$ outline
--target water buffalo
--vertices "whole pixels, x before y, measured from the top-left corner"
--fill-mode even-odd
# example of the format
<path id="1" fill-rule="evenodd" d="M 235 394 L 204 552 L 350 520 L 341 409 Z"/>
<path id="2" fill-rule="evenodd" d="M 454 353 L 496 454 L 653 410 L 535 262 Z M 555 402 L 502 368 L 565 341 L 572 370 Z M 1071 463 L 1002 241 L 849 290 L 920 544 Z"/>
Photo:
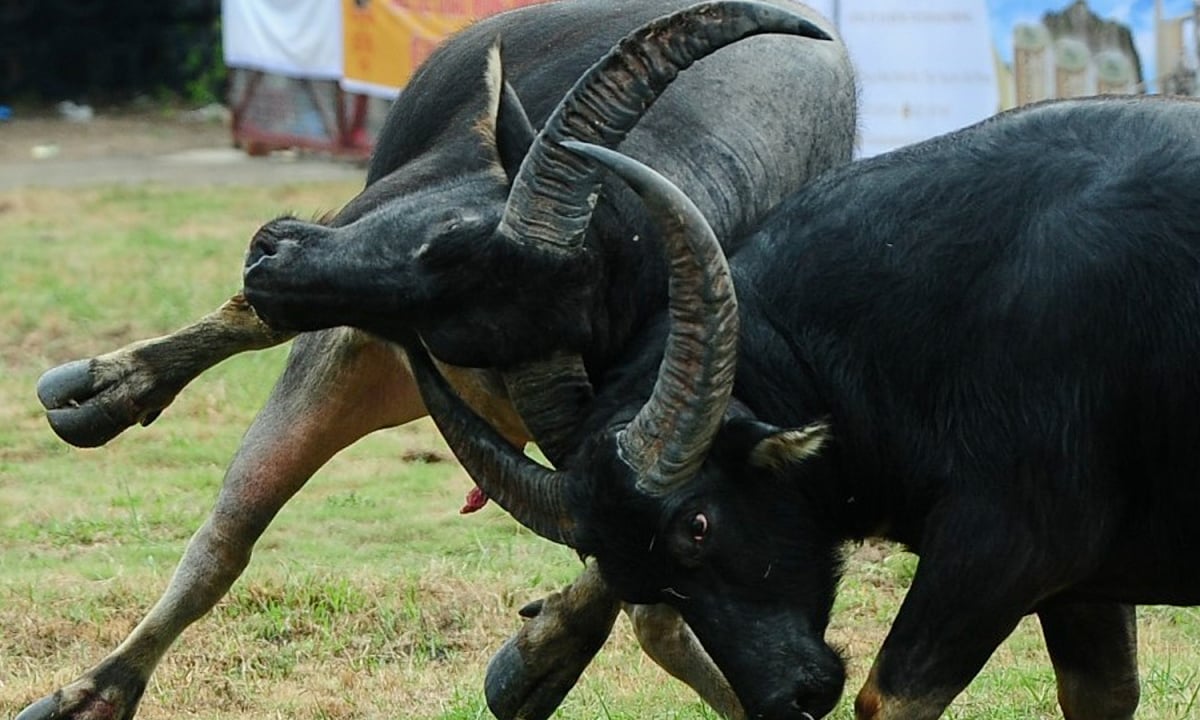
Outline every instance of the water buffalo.
<path id="1" fill-rule="evenodd" d="M 656 24 L 655 17 L 689 7 L 691 0 L 563 0 L 530 7 L 481 21 L 451 39 L 421 68 L 392 109 L 371 163 L 365 188 L 325 225 L 283 218 L 267 223 L 255 236 L 248 262 L 246 289 L 273 326 L 266 325 L 240 294 L 201 321 L 176 333 L 49 370 L 37 388 L 55 432 L 77 446 L 100 446 L 135 423 L 150 423 L 194 376 L 232 354 L 285 342 L 304 329 L 296 339 L 283 374 L 231 461 L 215 509 L 192 539 L 164 595 L 120 647 L 74 682 L 25 709 L 18 720 L 130 718 L 157 663 L 184 628 L 208 612 L 247 566 L 253 545 L 285 502 L 335 453 L 368 433 L 426 415 L 399 342 L 419 331 L 441 361 L 438 372 L 515 444 L 535 436 L 553 460 L 564 440 L 552 434 L 577 404 L 546 401 L 543 385 L 567 372 L 582 392 L 593 367 L 601 370 L 665 299 L 665 272 L 656 257 L 657 233 L 635 198 L 619 185 L 565 197 L 558 191 L 600 177 L 549 140 L 576 137 L 610 144 L 665 169 L 695 197 L 723 237 L 739 238 L 779 200 L 814 175 L 850 159 L 854 139 L 855 91 L 852 72 L 842 44 L 776 36 L 744 37 L 770 32 L 829 38 L 829 23 L 790 0 L 703 5 Z M 617 602 L 598 582 L 551 597 L 510 647 L 489 697 L 500 716 L 544 717 L 553 709 L 608 633 Z M 289 290 L 272 271 L 294 255 L 297 247 L 324 243 L 335 236 L 347 251 L 408 254 L 428 270 L 411 289 L 420 293 L 420 314 L 384 305 L 386 321 L 288 311 Z M 574 295 L 560 307 L 575 313 L 568 354 L 546 355 L 537 333 L 501 364 L 471 362 L 454 337 L 479 329 L 462 293 L 507 291 L 507 298 L 540 298 L 547 279 L 531 271 L 553 269 L 553 258 L 536 243 L 570 235 L 592 260 L 572 281 Z M 741 712 L 710 665 L 677 643 L 690 640 L 669 619 L 665 631 L 638 628 L 644 647 L 668 666 L 726 714 Z M 492 265 L 494 285 L 480 288 L 454 282 L 455 266 L 494 258 L 501 239 L 536 249 L 508 265 Z M 553 303 L 515 304 L 540 322 Z M 736 41 L 734 46 L 700 61 L 668 89 L 678 72 L 706 54 Z M 323 298 L 320 280 L 299 290 L 312 300 Z M 622 37 L 628 37 L 589 73 L 584 72 Z M 551 643 L 579 626 L 595 629 Z M 560 325 L 567 315 L 551 313 L 545 321 Z M 378 302 L 369 282 L 357 287 Z M 466 369 L 449 363 L 485 365 L 487 369 Z"/>
<path id="2" fill-rule="evenodd" d="M 432 416 L 458 415 L 450 443 L 489 493 L 534 531 L 595 558 L 610 588 L 628 602 L 665 602 L 678 609 L 737 693 L 749 717 L 818 718 L 833 708 L 844 683 L 843 662 L 824 640 L 846 541 L 878 536 L 903 543 L 921 556 L 915 578 L 854 706 L 859 720 L 931 720 L 940 716 L 1024 615 L 1036 613 L 1044 630 L 1065 718 L 1130 719 L 1139 701 L 1134 604 L 1200 605 L 1200 576 L 1193 572 L 1200 541 L 1194 510 L 1200 506 L 1200 140 L 1200 103 L 1189 99 L 1099 98 L 1048 103 L 1010 112 L 960 131 L 833 171 L 785 200 L 729 261 L 686 194 L 636 161 L 602 148 L 572 146 L 621 174 L 652 207 L 672 249 L 671 308 L 665 330 L 648 330 L 603 380 L 564 470 L 551 471 L 501 445 L 433 381 L 423 387 Z"/>

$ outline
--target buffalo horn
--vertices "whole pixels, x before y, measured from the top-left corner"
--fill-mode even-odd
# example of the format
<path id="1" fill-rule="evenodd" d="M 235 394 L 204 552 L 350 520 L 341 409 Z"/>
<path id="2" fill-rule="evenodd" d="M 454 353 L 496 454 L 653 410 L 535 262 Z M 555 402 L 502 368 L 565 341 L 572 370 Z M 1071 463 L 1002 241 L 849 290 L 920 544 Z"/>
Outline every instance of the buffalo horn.
<path id="1" fill-rule="evenodd" d="M 628 36 L 586 72 L 557 106 L 521 163 L 498 232 L 521 245 L 569 251 L 581 245 L 602 182 L 596 166 L 562 150 L 558 142 L 569 139 L 583 140 L 614 149 L 639 121 L 642 115 L 683 69 L 720 48 L 756 34 L 783 33 L 826 40 L 831 38 L 808 20 L 775 6 L 753 2 L 733 1 L 701 4 L 651 22 Z M 549 459 L 558 466 L 563 461 L 576 420 L 592 393 L 580 358 L 558 358 L 505 372 L 505 381 L 517 411 Z"/>
<path id="2" fill-rule="evenodd" d="M 691 64 L 725 46 L 756 34 L 781 33 L 826 40 L 831 37 L 807 19 L 776 6 L 755 2 L 735 1 L 703 3 L 651 22 L 629 35 L 582 75 L 553 112 L 527 154 L 513 183 L 498 232 L 515 242 L 548 249 L 572 251 L 581 246 L 601 184 L 601 176 L 593 164 L 560 149 L 563 140 L 580 140 L 614 149 L 676 76 Z"/>
<path id="3" fill-rule="evenodd" d="M 506 389 L 521 420 L 547 458 L 557 467 L 562 467 L 569 453 L 578 421 L 585 411 L 593 396 L 593 389 L 580 356 L 563 353 L 546 360 L 522 364 L 503 373 Z"/>
<path id="4" fill-rule="evenodd" d="M 704 460 L 729 402 L 734 382 L 738 335 L 737 301 L 727 261 L 709 224 L 688 197 L 666 178 L 637 161 L 603 147 L 570 141 L 563 144 L 569 149 L 592 158 L 617 174 L 641 197 L 654 221 L 661 230 L 669 261 L 669 306 L 670 326 L 662 363 L 650 398 L 618 437 L 620 455 L 638 474 L 638 488 L 652 495 L 662 495 L 694 476 Z"/>
<path id="5" fill-rule="evenodd" d="M 573 522 L 566 509 L 560 473 L 545 468 L 515 449 L 487 423 L 480 418 L 449 388 L 423 348 L 408 347 L 409 362 L 426 407 L 452 451 L 466 471 L 485 493 L 523 525 L 539 535 L 556 543 L 573 545 Z"/>

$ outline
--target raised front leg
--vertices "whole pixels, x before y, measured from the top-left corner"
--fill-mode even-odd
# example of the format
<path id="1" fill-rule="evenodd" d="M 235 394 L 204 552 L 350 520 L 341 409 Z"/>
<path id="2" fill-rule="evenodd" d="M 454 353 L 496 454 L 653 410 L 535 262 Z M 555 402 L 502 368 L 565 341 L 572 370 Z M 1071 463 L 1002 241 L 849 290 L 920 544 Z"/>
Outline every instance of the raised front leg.
<path id="1" fill-rule="evenodd" d="M 1139 702 L 1140 690 L 1137 662 L 1137 641 L 1136 614 L 1133 606 L 1110 603 L 1056 603 L 1039 608 L 1038 614 L 1055 672 L 1058 690 L 1058 700 L 1066 720 L 1132 720 Z"/>
<path id="2" fill-rule="evenodd" d="M 1037 533 L 1024 526 L 1021 512 L 1003 513 L 1003 501 L 977 497 L 956 506 L 947 506 L 930 516 L 920 548 L 921 559 L 914 580 L 855 704 L 857 720 L 936 720 L 955 697 L 969 684 L 997 647 L 1009 635 L 1023 616 L 1034 610 L 1049 587 L 1059 588 L 1071 581 L 1062 574 L 1075 571 L 1070 562 L 1055 560 L 1054 549 L 1039 543 Z"/>
<path id="3" fill-rule="evenodd" d="M 134 343 L 112 352 L 89 359 L 73 361 L 46 371 L 38 381 L 37 394 L 46 410 L 50 426 L 63 440 L 78 447 L 99 447 L 136 423 L 148 425 L 169 405 L 183 388 L 205 370 L 236 354 L 275 346 L 292 338 L 295 334 L 269 329 L 259 318 L 240 294 L 198 321 L 169 335 Z"/>
<path id="4" fill-rule="evenodd" d="M 23 710 L 16 720 L 126 720 L 134 715 L 143 691 L 160 658 L 188 625 L 208 613 L 247 566 L 254 544 L 282 506 L 336 452 L 376 429 L 400 424 L 426 414 L 412 380 L 395 349 L 352 331 L 339 329 L 298 337 L 281 380 L 244 437 L 228 471 L 212 514 L 191 539 L 171 581 L 159 601 L 118 648 L 74 682 Z"/>

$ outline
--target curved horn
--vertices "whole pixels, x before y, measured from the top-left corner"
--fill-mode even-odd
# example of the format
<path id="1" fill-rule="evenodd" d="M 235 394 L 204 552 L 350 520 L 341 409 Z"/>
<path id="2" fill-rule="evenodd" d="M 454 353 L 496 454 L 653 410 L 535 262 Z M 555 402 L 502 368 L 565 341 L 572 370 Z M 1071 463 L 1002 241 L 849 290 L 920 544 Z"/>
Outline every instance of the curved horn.
<path id="1" fill-rule="evenodd" d="M 571 443 L 579 421 L 593 396 L 593 389 L 581 357 L 577 355 L 559 354 L 546 360 L 526 363 L 502 372 L 505 386 L 519 416 L 541 450 L 554 466 L 562 468 L 572 448 Z"/>
<path id="2" fill-rule="evenodd" d="M 818 39 L 831 39 L 826 33 L 806 19 L 775 6 L 752 2 L 719 2 L 699 5 L 651 22 L 627 37 L 594 65 L 578 81 L 553 112 L 524 159 L 514 182 L 498 232 L 518 243 L 568 251 L 581 245 L 600 186 L 601 176 L 594 165 L 560 149 L 558 141 L 578 138 L 612 148 L 619 144 L 678 73 L 702 57 L 743 38 L 769 32 L 793 34 Z M 580 410 L 592 396 L 580 358 L 563 358 L 505 372 L 506 384 L 522 419 L 553 464 L 561 465 Z"/>
<path id="3" fill-rule="evenodd" d="M 560 149 L 563 140 L 581 140 L 611 148 L 619 144 L 678 73 L 706 55 L 749 36 L 766 33 L 785 33 L 829 41 L 829 35 L 805 18 L 778 7 L 762 3 L 740 1 L 704 3 L 651 22 L 629 35 L 582 75 L 549 118 L 522 163 L 514 182 L 498 231 L 510 240 L 568 252 L 581 245 L 601 183 L 601 176 L 594 165 Z"/>
<path id="4" fill-rule="evenodd" d="M 738 337 L 737 301 L 727 261 L 707 221 L 687 196 L 663 176 L 637 161 L 606 148 L 570 141 L 563 146 L 600 162 L 622 178 L 644 200 L 653 220 L 662 230 L 670 267 L 669 292 L 670 327 L 663 359 L 651 397 L 618 437 L 622 457 L 639 474 L 638 487 L 649 494 L 663 494 L 695 475 L 706 455 L 731 397 L 734 380 Z"/>
<path id="5" fill-rule="evenodd" d="M 514 448 L 487 423 L 482 420 L 450 390 L 424 350 L 410 347 L 407 351 L 411 368 L 429 413 L 456 457 L 479 487 L 524 526 L 546 539 L 573 547 L 573 521 L 566 507 L 560 474 L 543 467 Z"/>

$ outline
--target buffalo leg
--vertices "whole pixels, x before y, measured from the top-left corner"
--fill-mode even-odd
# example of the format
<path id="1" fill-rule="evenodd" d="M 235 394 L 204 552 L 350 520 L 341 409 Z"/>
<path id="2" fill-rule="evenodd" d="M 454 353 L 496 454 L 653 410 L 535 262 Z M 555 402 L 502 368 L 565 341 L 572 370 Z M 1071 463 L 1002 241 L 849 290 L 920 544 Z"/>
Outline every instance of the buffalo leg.
<path id="1" fill-rule="evenodd" d="M 236 354 L 275 346 L 292 338 L 294 334 L 270 329 L 258 317 L 242 296 L 238 295 L 225 302 L 221 307 L 197 321 L 169 335 L 134 343 L 115 351 L 86 360 L 76 360 L 49 370 L 38 380 L 37 393 L 46 410 L 50 426 L 64 441 L 79 447 L 99 447 L 136 423 L 150 424 L 184 387 L 205 370 Z"/>
<path id="2" fill-rule="evenodd" d="M 1003 501 L 980 497 L 932 513 L 920 546 L 921 559 L 912 584 L 855 705 L 857 720 L 936 720 L 979 671 L 1002 641 L 1013 631 L 1021 618 L 1039 604 L 1041 588 L 1065 579 L 1054 576 L 1048 560 L 1030 549 L 1037 547 L 1033 534 L 1012 514 L 1002 513 Z"/>
<path id="3" fill-rule="evenodd" d="M 1059 703 L 1066 720 L 1131 720 L 1138 705 L 1140 693 L 1137 663 L 1137 635 L 1135 610 L 1133 606 L 1109 603 L 1056 603 L 1039 608 L 1038 615 L 1056 675 Z"/>
<path id="4" fill-rule="evenodd" d="M 500 720 L 536 720 L 550 717 L 606 640 L 620 608 L 620 602 L 609 590 L 593 563 L 589 563 L 584 572 L 563 590 L 526 606 L 519 612 L 527 619 L 518 632 L 505 643 L 489 662 L 485 680 L 485 696 L 490 710 Z"/>
<path id="5" fill-rule="evenodd" d="M 542 720 L 552 714 L 606 640 L 621 604 L 606 586 L 594 564 L 590 564 L 568 588 L 522 608 L 521 613 L 527 619 L 520 631 L 506 642 L 489 663 L 484 691 L 491 711 L 500 720 Z M 746 716 L 730 686 L 677 612 L 665 605 L 624 605 L 643 651 L 670 674 L 688 684 L 723 717 L 739 720 Z"/>
<path id="6" fill-rule="evenodd" d="M 241 442 L 211 515 L 192 538 L 163 596 L 119 647 L 74 682 L 24 709 L 16 720 L 118 720 L 130 718 L 158 661 L 185 628 L 210 611 L 248 564 L 252 547 L 278 511 L 332 455 L 370 432 L 425 416 L 425 409 L 398 351 L 356 332 L 340 329 L 298 336 L 283 376 Z M 90 360 L 70 363 L 47 372 L 39 383 L 39 396 L 48 409 L 51 424 L 64 440 L 80 446 L 100 446 L 136 422 L 149 423 L 187 383 L 209 367 L 237 353 L 283 343 L 292 335 L 267 329 L 239 295 L 199 321 L 170 335 L 137 343 Z M 513 707 L 527 712 L 522 717 L 549 716 L 608 635 L 617 606 L 611 598 L 573 617 L 582 600 L 544 604 L 515 658 L 528 667 L 509 673 L 505 693 L 519 699 Z M 499 421 L 501 431 L 515 439 L 524 429 L 489 406 L 491 395 L 478 374 L 441 367 L 477 408 Z M 537 631 L 538 627 L 582 629 L 568 635 L 579 645 L 568 662 L 552 631 Z M 689 669 L 671 670 L 713 703 L 703 679 L 693 683 Z M 578 669 L 549 675 L 539 671 L 558 662 Z M 546 708 L 541 715 L 527 714 L 534 707 Z"/>
<path id="7" fill-rule="evenodd" d="M 247 566 L 253 545 L 278 511 L 332 455 L 373 430 L 406 422 L 426 414 L 414 384 L 396 349 L 352 331 L 338 329 L 302 336 L 296 341 L 283 374 L 261 412 L 252 423 L 226 473 L 224 483 L 210 517 L 193 536 L 165 592 L 151 610 L 114 652 L 71 684 L 27 707 L 16 720 L 126 720 L 133 716 L 143 690 L 160 658 L 185 628 L 211 610 Z"/>

